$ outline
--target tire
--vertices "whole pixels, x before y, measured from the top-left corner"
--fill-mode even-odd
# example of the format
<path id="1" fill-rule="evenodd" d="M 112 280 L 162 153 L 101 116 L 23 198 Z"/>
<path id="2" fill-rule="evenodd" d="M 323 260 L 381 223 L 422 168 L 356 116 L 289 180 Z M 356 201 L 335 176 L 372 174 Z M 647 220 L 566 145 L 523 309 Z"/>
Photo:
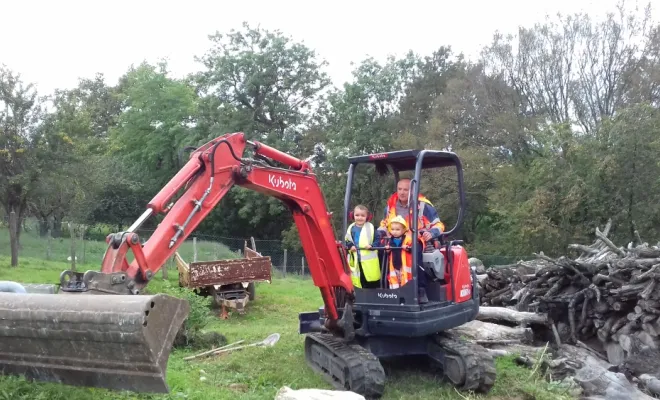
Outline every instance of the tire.
<path id="1" fill-rule="evenodd" d="M 249 299 L 250 301 L 254 301 L 256 296 L 256 289 L 255 284 L 254 282 L 250 282 L 248 285 L 247 290 L 249 294 Z"/>

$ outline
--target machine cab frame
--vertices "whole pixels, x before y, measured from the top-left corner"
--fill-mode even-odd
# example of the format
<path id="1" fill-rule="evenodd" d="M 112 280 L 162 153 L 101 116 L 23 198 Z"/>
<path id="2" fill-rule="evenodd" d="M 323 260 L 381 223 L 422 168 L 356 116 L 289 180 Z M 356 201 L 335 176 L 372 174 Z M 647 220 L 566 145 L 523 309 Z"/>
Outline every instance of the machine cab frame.
<path id="1" fill-rule="evenodd" d="M 344 203 L 342 232 L 346 232 L 348 225 L 348 216 L 351 210 L 351 201 L 353 181 L 357 167 L 361 164 L 372 164 L 379 175 L 384 176 L 391 172 L 394 177 L 394 188 L 400 177 L 400 172 L 415 171 L 410 186 L 410 199 L 417 199 L 420 191 L 422 170 L 452 167 L 456 168 L 459 199 L 459 207 L 457 220 L 452 229 L 443 232 L 439 238 L 440 244 L 445 244 L 445 239 L 456 232 L 462 227 L 466 202 L 465 197 L 462 165 L 458 156 L 453 152 L 428 150 L 404 150 L 398 151 L 349 157 L 349 164 Z M 419 309 L 418 298 L 418 259 L 415 255 L 412 259 L 412 281 L 396 289 L 387 289 L 386 278 L 382 276 L 380 288 L 372 289 L 355 288 L 356 304 L 388 304 Z M 424 308 L 433 307 L 441 297 L 439 285 L 428 284 L 427 291 L 430 301 Z M 414 238 L 419 234 L 418 219 L 419 210 L 416 201 L 411 201 L 412 215 L 413 216 L 410 228 Z M 413 239 L 412 254 L 418 254 L 420 243 Z M 460 243 L 460 241 L 452 241 L 451 245 Z"/>

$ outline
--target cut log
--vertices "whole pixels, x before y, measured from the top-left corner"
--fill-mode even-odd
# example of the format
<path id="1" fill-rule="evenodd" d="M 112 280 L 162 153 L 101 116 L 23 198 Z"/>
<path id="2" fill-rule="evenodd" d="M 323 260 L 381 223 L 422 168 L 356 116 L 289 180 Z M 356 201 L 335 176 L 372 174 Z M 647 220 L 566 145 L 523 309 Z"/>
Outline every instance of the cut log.
<path id="1" fill-rule="evenodd" d="M 500 307 L 480 307 L 477 319 L 481 321 L 505 321 L 520 324 L 537 324 L 548 325 L 548 319 L 546 315 L 529 312 L 517 311 L 512 309 Z"/>
<path id="2" fill-rule="evenodd" d="M 615 365 L 619 365 L 624 362 L 625 358 L 625 354 L 623 349 L 621 345 L 615 342 L 608 342 L 605 347 L 606 347 L 606 351 L 608 360 L 611 364 Z"/>
<path id="3" fill-rule="evenodd" d="M 580 360 L 582 365 L 575 372 L 574 378 L 580 385 L 584 391 L 583 395 L 590 399 L 606 400 L 615 399 L 630 399 L 649 400 L 653 399 L 627 380 L 625 374 L 610 371 L 614 366 L 594 356 L 588 351 L 579 347 L 567 345 L 562 345 L 561 349 L 561 355 L 572 360 Z"/>
<path id="4" fill-rule="evenodd" d="M 660 379 L 657 378 L 648 374 L 642 374 L 639 378 L 642 383 L 648 391 L 657 396 L 660 396 Z"/>
<path id="5" fill-rule="evenodd" d="M 460 336 L 464 336 L 475 341 L 513 340 L 517 340 L 523 343 L 531 343 L 533 336 L 532 328 L 518 327 L 510 327 L 477 320 L 473 320 L 458 327 L 452 328 L 450 332 Z"/>
<path id="6" fill-rule="evenodd" d="M 642 240 L 637 231 L 635 242 L 620 246 L 607 237 L 613 224 L 609 220 L 604 228 L 594 229 L 592 243 L 577 243 L 569 245 L 565 255 L 551 256 L 538 252 L 534 259 L 505 266 L 492 266 L 479 278 L 481 307 L 477 319 L 465 327 L 466 336 L 479 340 L 490 340 L 489 348 L 494 348 L 492 340 L 528 340 L 531 330 L 534 338 L 549 342 L 556 348 L 564 348 L 572 344 L 579 347 L 594 360 L 586 369 L 582 367 L 576 376 L 590 396 L 602 396 L 618 394 L 626 398 L 649 398 L 615 372 L 607 371 L 608 366 L 617 365 L 621 371 L 641 381 L 640 376 L 645 374 L 660 381 L 660 244 L 650 245 Z M 645 387 L 652 386 L 658 382 L 646 379 Z M 590 379 L 588 375 L 595 371 L 600 371 Z M 508 326 L 497 327 L 493 322 Z"/>

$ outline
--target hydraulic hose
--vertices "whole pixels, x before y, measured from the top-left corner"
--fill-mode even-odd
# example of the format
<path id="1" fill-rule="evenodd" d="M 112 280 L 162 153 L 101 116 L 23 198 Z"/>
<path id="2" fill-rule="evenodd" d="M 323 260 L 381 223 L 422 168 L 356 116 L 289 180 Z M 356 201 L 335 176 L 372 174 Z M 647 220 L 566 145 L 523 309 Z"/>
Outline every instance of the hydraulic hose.
<path id="1" fill-rule="evenodd" d="M 24 293 L 28 293 L 27 292 L 23 285 L 20 284 L 16 282 L 10 281 L 0 281 L 0 292 Z"/>

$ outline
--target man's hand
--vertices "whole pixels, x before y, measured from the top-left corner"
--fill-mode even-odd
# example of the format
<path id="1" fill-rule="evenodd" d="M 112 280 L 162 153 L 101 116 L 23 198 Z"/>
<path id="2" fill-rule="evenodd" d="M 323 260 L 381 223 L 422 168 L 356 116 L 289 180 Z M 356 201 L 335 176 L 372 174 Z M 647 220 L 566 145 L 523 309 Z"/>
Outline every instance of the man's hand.
<path id="1" fill-rule="evenodd" d="M 353 252 L 356 251 L 356 247 L 355 246 L 351 246 L 349 250 L 349 252 Z"/>
<path id="2" fill-rule="evenodd" d="M 367 244 L 366 247 L 366 249 L 370 249 L 373 247 L 369 244 Z"/>

